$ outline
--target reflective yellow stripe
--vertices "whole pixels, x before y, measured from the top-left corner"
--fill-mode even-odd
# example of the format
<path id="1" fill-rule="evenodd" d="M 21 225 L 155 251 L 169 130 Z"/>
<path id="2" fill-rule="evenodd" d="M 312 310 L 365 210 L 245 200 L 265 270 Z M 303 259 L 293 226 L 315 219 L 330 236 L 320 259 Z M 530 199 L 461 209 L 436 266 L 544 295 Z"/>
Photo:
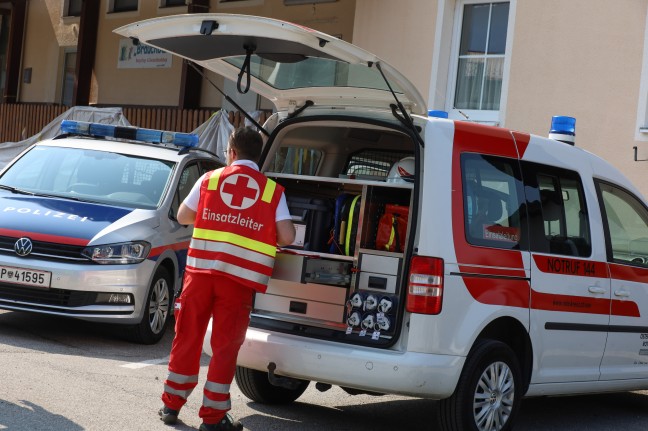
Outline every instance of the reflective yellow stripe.
<path id="1" fill-rule="evenodd" d="M 195 258 L 191 256 L 187 256 L 187 266 L 194 268 L 208 270 L 213 270 L 226 273 L 232 276 L 265 286 L 269 283 L 270 276 L 239 266 L 222 262 L 218 260 Z"/>
<path id="2" fill-rule="evenodd" d="M 391 230 L 389 239 L 385 247 L 388 252 L 393 243 L 395 235 L 395 231 L 394 224 L 395 217 L 393 216 L 392 215 Z"/>
<path id="3" fill-rule="evenodd" d="M 194 388 L 183 390 L 173 388 L 170 386 L 165 384 L 164 387 L 164 392 L 168 393 L 169 394 L 176 395 L 186 400 L 191 394 Z"/>
<path id="4" fill-rule="evenodd" d="M 230 385 L 208 381 L 205 384 L 204 388 L 209 391 L 215 393 L 225 394 L 229 394 L 230 389 Z"/>
<path id="5" fill-rule="evenodd" d="M 223 168 L 216 170 L 212 173 L 212 174 L 209 179 L 208 186 L 208 190 L 217 190 L 219 181 L 219 177 L 223 169 Z"/>
<path id="6" fill-rule="evenodd" d="M 353 219 L 356 201 L 361 197 L 358 194 L 352 201 L 350 210 L 349 211 L 349 216 L 347 222 L 347 227 L 345 245 L 345 253 L 347 256 L 350 255 L 350 249 L 349 251 L 351 235 L 353 224 Z"/>
<path id="7" fill-rule="evenodd" d="M 272 268 L 274 264 L 274 257 L 232 244 L 218 241 L 207 241 L 195 238 L 191 239 L 190 247 L 195 250 L 200 250 L 217 253 L 224 253 L 242 258 L 249 261 Z"/>
<path id="8" fill-rule="evenodd" d="M 262 199 L 263 202 L 270 203 L 274 194 L 276 187 L 276 183 L 273 181 L 268 179 L 261 199 Z"/>
<path id="9" fill-rule="evenodd" d="M 231 409 L 231 400 L 220 401 L 216 401 L 212 400 L 206 396 L 204 394 L 203 397 L 203 405 L 204 407 L 208 407 L 217 410 L 226 411 Z"/>
<path id="10" fill-rule="evenodd" d="M 198 375 L 184 375 L 172 372 L 169 372 L 168 375 L 167 380 L 180 384 L 193 383 L 197 383 L 198 381 Z"/>
<path id="11" fill-rule="evenodd" d="M 276 256 L 276 245 L 270 245 L 263 242 L 247 238 L 243 236 L 232 233 L 198 228 L 194 228 L 193 235 L 194 238 L 225 242 L 233 244 L 271 256 Z"/>

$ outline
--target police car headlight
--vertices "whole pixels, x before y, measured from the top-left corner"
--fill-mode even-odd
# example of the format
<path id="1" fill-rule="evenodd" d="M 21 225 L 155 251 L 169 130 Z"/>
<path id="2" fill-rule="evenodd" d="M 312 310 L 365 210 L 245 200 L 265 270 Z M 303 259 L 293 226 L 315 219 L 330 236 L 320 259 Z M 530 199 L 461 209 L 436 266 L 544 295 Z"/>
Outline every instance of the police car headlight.
<path id="1" fill-rule="evenodd" d="M 130 264 L 142 262 L 148 255 L 150 251 L 150 244 L 142 240 L 137 242 L 132 242 L 91 246 L 87 247 L 83 250 L 82 254 L 96 263 L 103 264 Z"/>

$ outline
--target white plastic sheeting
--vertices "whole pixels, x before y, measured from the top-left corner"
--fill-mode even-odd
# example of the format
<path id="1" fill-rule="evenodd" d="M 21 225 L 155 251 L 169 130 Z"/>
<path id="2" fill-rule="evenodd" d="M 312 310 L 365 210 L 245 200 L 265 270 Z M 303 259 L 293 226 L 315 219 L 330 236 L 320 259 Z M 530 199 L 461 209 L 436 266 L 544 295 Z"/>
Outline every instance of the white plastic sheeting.
<path id="1" fill-rule="evenodd" d="M 209 151 L 217 155 L 224 163 L 226 159 L 225 153 L 227 146 L 229 136 L 235 128 L 230 122 L 227 111 L 221 109 L 213 114 L 209 119 L 198 127 L 192 133 L 199 135 L 199 147 Z M 255 121 L 259 122 L 263 111 L 255 111 L 248 113 Z M 244 125 L 254 127 L 254 124 L 245 117 Z"/>
<path id="2" fill-rule="evenodd" d="M 123 126 L 131 125 L 122 112 L 122 108 L 98 108 L 81 106 L 72 108 L 57 117 L 41 130 L 38 134 L 19 142 L 7 142 L 0 144 L 0 170 L 22 151 L 36 142 L 56 136 L 60 131 L 60 123 L 65 119 Z M 218 110 L 209 119 L 192 131 L 199 136 L 199 147 L 215 154 L 225 163 L 225 153 L 229 136 L 234 129 L 229 120 L 228 112 L 224 110 Z M 262 110 L 248 113 L 257 121 L 261 118 Z M 254 126 L 246 118 L 245 125 Z"/>
<path id="3" fill-rule="evenodd" d="M 53 137 L 60 133 L 60 125 L 62 121 L 67 119 L 72 120 L 92 122 L 96 122 L 104 124 L 112 124 L 122 126 L 130 126 L 130 124 L 123 114 L 122 109 L 117 107 L 101 108 L 82 106 L 70 108 L 45 126 L 39 133 L 19 142 L 7 142 L 0 144 L 0 170 L 6 165 L 15 157 L 29 146 L 39 141 Z"/>
<path id="4" fill-rule="evenodd" d="M 192 131 L 192 133 L 197 134 L 199 138 L 199 147 L 216 154 L 221 161 L 225 162 L 225 153 L 229 136 L 234 129 L 234 127 L 229 120 L 227 111 L 223 110 L 219 110 L 212 115 L 209 119 Z"/>

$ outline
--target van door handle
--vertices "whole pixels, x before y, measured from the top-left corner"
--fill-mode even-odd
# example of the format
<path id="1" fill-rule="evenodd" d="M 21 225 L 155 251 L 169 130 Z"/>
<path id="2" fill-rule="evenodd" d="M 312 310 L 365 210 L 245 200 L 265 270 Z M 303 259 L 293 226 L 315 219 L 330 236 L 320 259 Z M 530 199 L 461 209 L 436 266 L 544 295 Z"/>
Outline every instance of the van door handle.
<path id="1" fill-rule="evenodd" d="M 617 290 L 614 292 L 615 296 L 620 297 L 629 297 L 631 293 L 624 289 L 619 289 L 621 290 Z"/>
<path id="2" fill-rule="evenodd" d="M 590 293 L 599 294 L 605 294 L 606 292 L 607 291 L 603 288 L 596 286 L 590 286 L 588 289 Z"/>

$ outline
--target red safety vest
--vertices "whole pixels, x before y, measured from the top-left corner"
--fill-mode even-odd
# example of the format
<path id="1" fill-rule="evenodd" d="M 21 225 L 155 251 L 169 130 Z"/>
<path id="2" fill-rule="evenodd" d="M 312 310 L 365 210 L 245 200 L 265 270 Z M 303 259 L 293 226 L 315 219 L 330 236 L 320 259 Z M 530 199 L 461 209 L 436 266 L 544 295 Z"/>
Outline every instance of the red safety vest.
<path id="1" fill-rule="evenodd" d="M 229 277 L 260 292 L 265 292 L 273 269 L 277 246 L 276 213 L 284 188 L 254 169 L 243 165 L 235 165 L 216 170 L 206 175 L 201 185 L 201 197 L 196 216 L 192 239 L 188 250 L 187 269 L 197 271 L 206 271 Z"/>

